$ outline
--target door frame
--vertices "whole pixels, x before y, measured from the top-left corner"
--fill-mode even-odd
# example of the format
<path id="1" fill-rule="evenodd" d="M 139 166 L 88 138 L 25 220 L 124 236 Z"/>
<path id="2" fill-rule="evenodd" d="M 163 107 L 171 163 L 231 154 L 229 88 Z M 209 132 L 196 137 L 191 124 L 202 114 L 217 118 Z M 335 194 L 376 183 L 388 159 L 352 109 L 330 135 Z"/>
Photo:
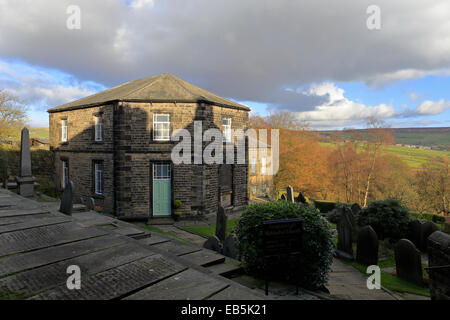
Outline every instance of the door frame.
<path id="1" fill-rule="evenodd" d="M 174 196 L 174 166 L 172 161 L 160 160 L 150 160 L 149 167 L 150 174 L 149 175 L 150 179 L 149 180 L 149 216 L 152 218 L 166 217 L 170 217 L 172 216 L 174 207 L 173 208 Z M 170 176 L 170 194 L 171 198 L 170 209 L 171 210 L 170 215 L 166 216 L 155 216 L 154 214 L 153 205 L 154 201 L 153 192 L 154 170 L 154 165 L 156 164 L 169 164 L 170 168 L 171 175 Z"/>

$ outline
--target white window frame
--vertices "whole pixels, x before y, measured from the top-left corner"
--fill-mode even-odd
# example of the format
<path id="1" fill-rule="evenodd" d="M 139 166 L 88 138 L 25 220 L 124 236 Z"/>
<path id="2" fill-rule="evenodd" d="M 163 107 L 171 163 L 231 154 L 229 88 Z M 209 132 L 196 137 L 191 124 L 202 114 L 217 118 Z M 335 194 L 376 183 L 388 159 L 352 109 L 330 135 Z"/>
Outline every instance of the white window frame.
<path id="1" fill-rule="evenodd" d="M 95 116 L 95 141 L 98 142 L 102 142 L 103 140 L 103 132 L 102 117 L 100 116 Z"/>
<path id="2" fill-rule="evenodd" d="M 68 121 L 67 119 L 63 119 L 62 121 L 61 119 L 61 141 L 63 142 L 67 142 L 68 140 Z"/>
<path id="3" fill-rule="evenodd" d="M 171 180 L 171 165 L 166 163 L 155 163 L 157 164 L 153 164 L 153 180 Z M 158 168 L 162 169 L 160 173 L 158 173 Z"/>
<path id="4" fill-rule="evenodd" d="M 63 186 L 62 185 L 63 190 L 67 185 L 69 180 L 69 170 L 68 161 L 66 160 L 62 160 L 62 180 Z"/>
<path id="5" fill-rule="evenodd" d="M 94 172 L 95 194 L 98 195 L 103 195 L 103 164 L 100 162 L 95 162 L 94 165 Z"/>
<path id="6" fill-rule="evenodd" d="M 153 114 L 153 140 L 156 141 L 170 141 L 170 114 L 155 114 L 157 113 Z M 166 124 L 168 125 L 168 129 L 167 135 L 156 136 L 159 131 L 157 129 L 158 125 L 162 125 Z M 168 117 L 168 121 L 158 121 L 158 116 L 166 116 Z"/>
<path id="7" fill-rule="evenodd" d="M 251 175 L 256 175 L 256 165 L 257 161 L 256 157 L 252 157 L 251 159 L 250 157 L 250 171 Z"/>
<path id="8" fill-rule="evenodd" d="M 231 138 L 232 140 L 231 133 L 231 127 L 232 119 L 228 117 L 223 117 L 225 118 L 222 118 L 223 139 L 223 141 L 227 143 L 231 143 Z M 226 122 L 226 124 L 223 123 Z"/>
<path id="9" fill-rule="evenodd" d="M 261 171 L 260 169 L 261 175 L 265 175 L 266 173 L 267 160 L 266 157 L 262 157 L 261 160 Z"/>

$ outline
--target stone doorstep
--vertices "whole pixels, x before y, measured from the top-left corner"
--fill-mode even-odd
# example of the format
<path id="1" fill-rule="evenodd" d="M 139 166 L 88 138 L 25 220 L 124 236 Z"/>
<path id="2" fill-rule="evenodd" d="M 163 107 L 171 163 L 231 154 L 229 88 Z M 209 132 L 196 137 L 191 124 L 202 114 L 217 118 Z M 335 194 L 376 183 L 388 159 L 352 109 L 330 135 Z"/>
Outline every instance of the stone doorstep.
<path id="1" fill-rule="evenodd" d="M 172 218 L 168 217 L 159 217 L 157 218 L 150 218 L 148 219 L 146 224 L 149 225 L 173 225 L 175 222 Z"/>

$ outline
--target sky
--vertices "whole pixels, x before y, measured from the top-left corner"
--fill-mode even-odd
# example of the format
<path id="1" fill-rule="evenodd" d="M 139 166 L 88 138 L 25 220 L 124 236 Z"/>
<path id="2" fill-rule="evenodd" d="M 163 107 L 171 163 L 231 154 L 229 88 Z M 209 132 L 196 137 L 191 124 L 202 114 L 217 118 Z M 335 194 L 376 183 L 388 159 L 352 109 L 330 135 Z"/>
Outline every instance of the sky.
<path id="1" fill-rule="evenodd" d="M 168 72 L 219 95 L 249 106 L 253 114 L 262 116 L 281 110 L 288 110 L 315 129 L 364 128 L 369 118 L 376 118 L 393 127 L 450 127 L 450 2 L 446 0 L 390 0 L 320 0 L 233 0 L 221 1 L 197 0 L 0 0 L 0 88 L 18 97 L 28 109 L 30 126 L 48 126 L 48 109 L 95 93 L 131 80 Z"/>

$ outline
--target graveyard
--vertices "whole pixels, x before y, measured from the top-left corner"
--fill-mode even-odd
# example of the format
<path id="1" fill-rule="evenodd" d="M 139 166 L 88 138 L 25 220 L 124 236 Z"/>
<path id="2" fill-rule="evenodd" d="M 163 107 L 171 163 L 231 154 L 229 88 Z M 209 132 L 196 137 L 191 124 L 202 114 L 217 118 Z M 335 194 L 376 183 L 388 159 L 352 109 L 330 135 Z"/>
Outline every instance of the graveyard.
<path id="1" fill-rule="evenodd" d="M 65 300 L 69 299 L 182 300 L 186 299 L 303 300 L 436 300 L 449 299 L 450 266 L 450 237 L 434 221 L 420 221 L 396 200 L 374 201 L 364 208 L 357 204 L 341 204 L 330 210 L 319 210 L 313 201 L 289 186 L 279 200 L 251 203 L 240 213 L 232 212 L 220 206 L 209 222 L 178 221 L 171 225 L 147 225 L 125 222 L 97 211 L 94 198 L 86 203 L 75 203 L 76 187 L 69 181 L 59 202 L 37 202 L 34 192 L 35 180 L 32 173 L 28 131 L 25 127 L 22 131 L 20 159 L 20 174 L 16 179 L 17 187 L 15 192 L 10 191 L 4 176 L 0 194 L 0 300 Z M 83 276 L 83 287 L 79 290 L 70 290 L 66 282 L 68 266 L 79 266 Z M 379 279 L 370 283 L 371 269 L 379 271 Z"/>

